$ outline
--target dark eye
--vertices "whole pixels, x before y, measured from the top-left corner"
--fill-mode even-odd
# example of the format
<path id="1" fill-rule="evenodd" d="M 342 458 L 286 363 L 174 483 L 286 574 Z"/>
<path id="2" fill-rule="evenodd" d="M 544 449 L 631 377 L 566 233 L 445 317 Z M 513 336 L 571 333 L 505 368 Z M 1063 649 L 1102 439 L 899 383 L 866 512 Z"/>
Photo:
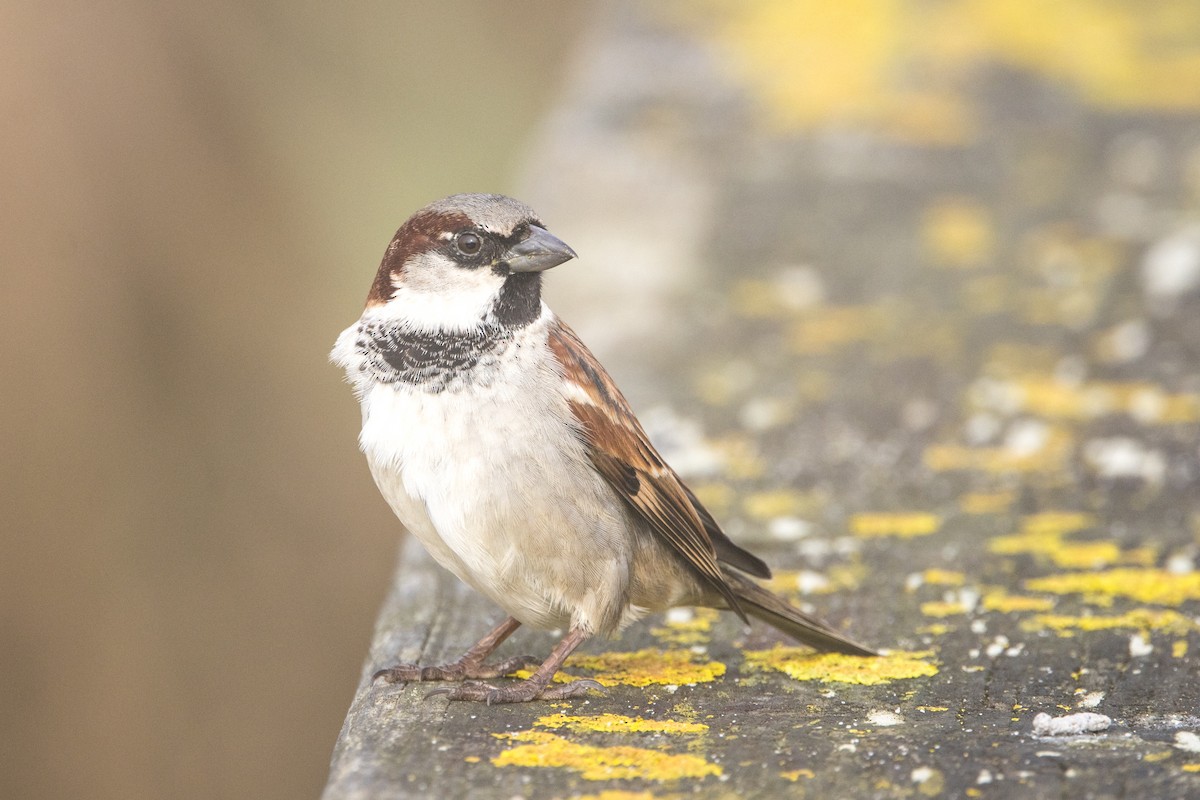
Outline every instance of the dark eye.
<path id="1" fill-rule="evenodd" d="M 455 245 L 458 251 L 464 255 L 471 256 L 478 254 L 482 246 L 482 240 L 478 235 L 472 232 L 464 232 L 457 235 L 455 239 Z"/>

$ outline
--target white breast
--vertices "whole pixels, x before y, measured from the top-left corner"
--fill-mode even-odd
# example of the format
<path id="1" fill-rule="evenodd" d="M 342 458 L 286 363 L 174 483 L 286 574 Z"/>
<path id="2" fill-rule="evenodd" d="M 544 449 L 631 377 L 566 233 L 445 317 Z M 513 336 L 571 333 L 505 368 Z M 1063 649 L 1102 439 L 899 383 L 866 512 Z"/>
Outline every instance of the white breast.
<path id="1" fill-rule="evenodd" d="M 540 319 L 523 330 L 501 360 L 489 366 L 488 378 L 434 394 L 410 385 L 366 382 L 359 386 L 364 422 L 359 442 L 380 490 L 403 524 L 422 542 L 439 563 L 525 623 L 540 627 L 582 625 L 593 631 L 611 630 L 623 616 L 628 575 L 627 511 L 592 466 L 578 436 L 546 338 L 546 326 L 552 316 L 547 310 Z"/>

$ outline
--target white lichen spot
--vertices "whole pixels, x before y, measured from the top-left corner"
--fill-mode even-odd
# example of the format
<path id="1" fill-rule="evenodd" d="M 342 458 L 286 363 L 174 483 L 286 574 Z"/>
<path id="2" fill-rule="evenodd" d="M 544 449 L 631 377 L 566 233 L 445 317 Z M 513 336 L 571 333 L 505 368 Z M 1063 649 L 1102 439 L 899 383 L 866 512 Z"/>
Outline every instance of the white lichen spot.
<path id="1" fill-rule="evenodd" d="M 970 416 L 967 420 L 964 427 L 964 435 L 967 443 L 973 446 L 978 446 L 992 443 L 1001 430 L 1002 424 L 999 418 L 990 413 L 979 412 Z"/>
<path id="2" fill-rule="evenodd" d="M 984 651 L 988 658 L 994 659 L 1010 647 L 1010 642 L 1007 636 L 1000 634 L 995 637 L 992 642 L 988 644 Z"/>
<path id="3" fill-rule="evenodd" d="M 938 406 L 933 402 L 924 398 L 917 398 L 905 403 L 902 412 L 902 418 L 905 425 L 909 430 L 916 431 L 926 430 L 935 424 L 938 418 Z"/>
<path id="4" fill-rule="evenodd" d="M 771 519 L 768 525 L 768 532 L 772 538 L 783 541 L 795 541 L 803 538 L 811 534 L 813 527 L 810 522 L 793 516 L 780 516 Z"/>
<path id="5" fill-rule="evenodd" d="M 876 726 L 881 727 L 889 727 L 901 725 L 905 723 L 904 718 L 898 713 L 886 710 L 873 710 L 867 714 L 867 721 Z"/>
<path id="6" fill-rule="evenodd" d="M 1175 309 L 1179 297 L 1200 287 L 1200 225 L 1193 224 L 1154 244 L 1146 253 L 1142 266 L 1142 283 L 1144 292 L 1153 309 L 1160 313 L 1169 313 Z"/>
<path id="7" fill-rule="evenodd" d="M 1148 448 L 1140 442 L 1130 437 L 1096 438 L 1086 443 L 1083 449 L 1084 460 L 1094 473 L 1104 479 L 1136 479 L 1151 485 L 1158 485 L 1163 482 L 1166 471 L 1166 462 L 1162 452 Z"/>
<path id="8" fill-rule="evenodd" d="M 1193 556 L 1188 553 L 1183 552 L 1179 553 L 1175 553 L 1168 557 L 1165 564 L 1165 570 L 1169 573 L 1179 575 L 1188 574 L 1195 571 L 1195 562 Z"/>
<path id="9" fill-rule="evenodd" d="M 1154 424 L 1160 420 L 1167 408 L 1167 399 L 1163 391 L 1156 388 L 1148 388 L 1135 392 L 1129 400 L 1129 412 L 1136 420 L 1145 424 Z"/>
<path id="10" fill-rule="evenodd" d="M 690 623 L 694 619 L 695 615 L 694 610 L 689 607 L 675 607 L 670 609 L 666 612 L 665 619 L 666 623 L 678 625 Z"/>
<path id="11" fill-rule="evenodd" d="M 1135 633 L 1130 636 L 1129 645 L 1130 656 L 1136 658 L 1148 656 L 1153 652 L 1154 648 L 1153 644 L 1141 633 Z"/>
<path id="12" fill-rule="evenodd" d="M 1200 737 L 1195 732 L 1187 731 L 1180 731 L 1175 733 L 1174 742 L 1174 747 L 1186 752 L 1200 754 Z"/>
<path id="13" fill-rule="evenodd" d="M 788 421 L 791 415 L 788 404 L 776 398 L 764 397 L 757 397 L 749 400 L 743 405 L 739 413 L 739 421 L 742 427 L 752 432 L 760 433 L 776 427 Z"/>
<path id="14" fill-rule="evenodd" d="M 1018 459 L 1029 458 L 1040 452 L 1045 448 L 1050 436 L 1050 429 L 1048 425 L 1040 420 L 1028 419 L 1021 419 L 1012 423 L 1006 433 L 1004 441 L 1004 449 L 1011 458 Z"/>
<path id="15" fill-rule="evenodd" d="M 1149 327 L 1144 320 L 1137 319 L 1127 321 L 1119 324 L 1111 331 L 1110 340 L 1113 359 L 1120 362 L 1126 362 L 1133 361 L 1143 356 L 1147 351 L 1151 342 L 1151 335 Z"/>
<path id="16" fill-rule="evenodd" d="M 1058 717 L 1052 717 L 1045 712 L 1037 714 L 1034 718 L 1032 731 L 1035 736 L 1069 736 L 1099 732 L 1109 729 L 1113 719 L 1105 715 L 1089 712 L 1081 712 Z"/>

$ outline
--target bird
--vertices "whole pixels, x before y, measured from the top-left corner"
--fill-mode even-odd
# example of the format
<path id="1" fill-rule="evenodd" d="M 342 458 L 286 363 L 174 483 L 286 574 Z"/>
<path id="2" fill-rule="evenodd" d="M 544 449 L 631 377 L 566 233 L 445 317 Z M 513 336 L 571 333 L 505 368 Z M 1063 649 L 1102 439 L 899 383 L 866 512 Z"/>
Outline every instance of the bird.
<path id="1" fill-rule="evenodd" d="M 402 664 L 381 669 L 373 677 L 388 682 L 455 681 L 431 692 L 453 700 L 510 703 L 580 697 L 601 687 L 594 680 L 551 681 L 569 655 L 589 638 L 613 635 L 646 615 L 679 606 L 713 607 L 761 620 L 815 649 L 870 657 L 877 653 L 782 599 L 755 581 L 772 576 L 767 563 L 733 542 L 656 449 L 612 378 L 574 332 L 542 300 L 542 273 L 577 257 L 575 251 L 552 233 L 528 204 L 499 194 L 456 194 L 429 204 L 404 221 L 385 251 L 359 319 L 338 336 L 329 359 L 342 368 L 361 406 L 360 444 L 376 486 L 399 520 L 440 565 L 501 608 L 508 616 L 454 662 L 436 666 Z M 521 625 L 566 632 L 545 660 L 521 656 L 490 664 L 486 659 Z M 530 676 L 500 685 L 490 682 L 526 666 Z"/>

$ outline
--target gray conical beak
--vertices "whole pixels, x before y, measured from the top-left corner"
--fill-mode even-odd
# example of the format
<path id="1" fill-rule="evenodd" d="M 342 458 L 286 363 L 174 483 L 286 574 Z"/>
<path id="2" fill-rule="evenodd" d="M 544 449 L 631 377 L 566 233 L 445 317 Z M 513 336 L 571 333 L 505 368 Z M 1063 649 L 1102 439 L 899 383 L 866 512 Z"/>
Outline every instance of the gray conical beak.
<path id="1" fill-rule="evenodd" d="M 537 226 L 530 226 L 530 236 L 510 248 L 505 254 L 503 260 L 512 272 L 539 272 L 556 266 L 576 257 L 575 251 L 565 243 L 544 229 Z"/>

